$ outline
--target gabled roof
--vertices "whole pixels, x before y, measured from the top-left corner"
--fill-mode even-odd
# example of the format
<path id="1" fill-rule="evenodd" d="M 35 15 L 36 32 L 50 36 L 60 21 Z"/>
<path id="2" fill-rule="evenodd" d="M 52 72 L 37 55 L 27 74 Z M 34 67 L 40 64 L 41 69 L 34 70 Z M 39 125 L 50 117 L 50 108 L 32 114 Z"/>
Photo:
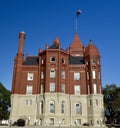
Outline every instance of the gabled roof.
<path id="1" fill-rule="evenodd" d="M 23 64 L 24 65 L 38 65 L 39 64 L 39 60 L 37 56 L 27 56 L 25 59 L 25 60 Z"/>
<path id="2" fill-rule="evenodd" d="M 69 64 L 74 64 L 72 65 L 79 64 L 84 64 L 84 59 L 85 58 L 81 57 L 70 56 L 69 59 Z"/>

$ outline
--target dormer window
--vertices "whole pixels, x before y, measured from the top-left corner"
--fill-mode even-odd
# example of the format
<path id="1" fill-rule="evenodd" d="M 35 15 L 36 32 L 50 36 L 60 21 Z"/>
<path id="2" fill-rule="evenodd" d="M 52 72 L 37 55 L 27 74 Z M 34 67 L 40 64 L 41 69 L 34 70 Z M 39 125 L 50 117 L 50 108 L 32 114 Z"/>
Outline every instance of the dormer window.
<path id="1" fill-rule="evenodd" d="M 56 60 L 56 58 L 55 57 L 51 57 L 50 60 L 51 62 L 55 62 Z"/>

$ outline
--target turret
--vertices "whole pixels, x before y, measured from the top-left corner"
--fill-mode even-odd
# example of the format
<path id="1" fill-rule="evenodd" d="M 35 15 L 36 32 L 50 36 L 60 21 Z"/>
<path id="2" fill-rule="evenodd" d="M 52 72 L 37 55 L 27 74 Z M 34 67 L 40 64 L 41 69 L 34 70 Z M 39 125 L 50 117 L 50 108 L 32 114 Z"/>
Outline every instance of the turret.
<path id="1" fill-rule="evenodd" d="M 102 85 L 101 80 L 101 70 L 100 59 L 100 55 L 98 50 L 94 44 L 93 44 L 91 40 L 90 41 L 90 42 L 88 46 L 86 47 L 85 52 L 85 61 L 87 69 L 87 76 L 86 74 L 87 78 L 87 85 L 89 85 L 88 90 L 89 93 L 94 94 L 100 94 L 101 92 L 101 83 Z"/>

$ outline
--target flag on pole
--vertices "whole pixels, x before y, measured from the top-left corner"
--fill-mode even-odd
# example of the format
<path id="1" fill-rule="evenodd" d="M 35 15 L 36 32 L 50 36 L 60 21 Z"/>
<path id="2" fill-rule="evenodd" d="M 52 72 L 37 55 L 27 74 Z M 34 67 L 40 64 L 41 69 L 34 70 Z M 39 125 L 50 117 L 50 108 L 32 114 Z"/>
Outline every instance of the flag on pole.
<path id="1" fill-rule="evenodd" d="M 77 17 L 78 16 L 83 12 L 81 10 L 77 10 L 76 13 Z"/>

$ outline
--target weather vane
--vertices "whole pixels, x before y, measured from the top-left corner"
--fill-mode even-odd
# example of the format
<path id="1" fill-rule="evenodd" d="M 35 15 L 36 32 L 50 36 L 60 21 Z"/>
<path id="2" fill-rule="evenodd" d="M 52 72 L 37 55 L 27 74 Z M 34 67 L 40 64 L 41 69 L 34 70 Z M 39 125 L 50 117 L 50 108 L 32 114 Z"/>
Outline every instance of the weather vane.
<path id="1" fill-rule="evenodd" d="M 83 12 L 81 10 L 77 10 L 76 13 L 75 26 L 76 34 L 78 30 L 77 31 L 78 27 L 78 16 Z"/>

